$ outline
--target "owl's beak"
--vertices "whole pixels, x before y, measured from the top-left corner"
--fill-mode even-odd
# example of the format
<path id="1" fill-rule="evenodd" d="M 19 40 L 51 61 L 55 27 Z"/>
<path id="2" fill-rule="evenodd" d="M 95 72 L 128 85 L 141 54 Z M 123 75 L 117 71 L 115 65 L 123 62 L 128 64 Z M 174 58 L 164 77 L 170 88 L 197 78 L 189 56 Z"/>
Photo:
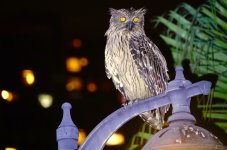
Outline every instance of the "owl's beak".
<path id="1" fill-rule="evenodd" d="M 134 23 L 132 21 L 128 21 L 126 24 L 126 28 L 130 31 L 133 29 Z"/>

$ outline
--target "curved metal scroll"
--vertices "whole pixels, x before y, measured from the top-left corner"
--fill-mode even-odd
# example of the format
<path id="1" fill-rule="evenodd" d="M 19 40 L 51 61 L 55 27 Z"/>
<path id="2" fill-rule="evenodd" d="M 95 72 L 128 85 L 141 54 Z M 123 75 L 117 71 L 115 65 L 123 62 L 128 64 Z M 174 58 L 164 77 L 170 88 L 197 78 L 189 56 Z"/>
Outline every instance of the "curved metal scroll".
<path id="1" fill-rule="evenodd" d="M 109 137 L 118 129 L 126 123 L 126 122 L 144 112 L 149 111 L 168 104 L 171 102 L 167 95 L 163 94 L 161 94 L 161 95 L 147 99 L 143 101 L 139 101 L 137 102 L 123 107 L 114 112 L 97 125 L 91 132 L 83 143 L 79 148 L 79 150 L 101 150 L 104 146 Z"/>

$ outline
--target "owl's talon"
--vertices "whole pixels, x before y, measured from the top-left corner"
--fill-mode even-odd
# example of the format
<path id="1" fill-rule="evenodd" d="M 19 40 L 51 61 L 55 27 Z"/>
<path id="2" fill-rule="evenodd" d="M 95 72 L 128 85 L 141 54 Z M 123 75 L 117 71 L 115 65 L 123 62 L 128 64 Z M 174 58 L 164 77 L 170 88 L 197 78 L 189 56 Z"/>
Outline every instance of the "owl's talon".
<path id="1" fill-rule="evenodd" d="M 132 101 L 128 100 L 126 101 L 124 101 L 126 102 L 121 105 L 125 106 L 133 104 L 132 103 Z"/>

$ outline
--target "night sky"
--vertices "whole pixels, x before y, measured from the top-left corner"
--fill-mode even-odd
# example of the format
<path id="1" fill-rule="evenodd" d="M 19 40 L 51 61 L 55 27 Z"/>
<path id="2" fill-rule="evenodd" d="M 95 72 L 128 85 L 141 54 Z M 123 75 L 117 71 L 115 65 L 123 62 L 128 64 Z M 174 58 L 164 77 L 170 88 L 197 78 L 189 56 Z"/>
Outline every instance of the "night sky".
<path id="1" fill-rule="evenodd" d="M 186 2 L 196 7 L 206 0 L 185 0 L 122 0 L 89 1 L 67 0 L 63 1 L 49 0 L 44 1 L 36 0 L 23 0 L 19 1 L 13 0 L 2 0 L 0 4 L 0 90 L 9 90 L 17 95 L 14 101 L 10 103 L 0 98 L 0 148 L 1 150 L 8 146 L 16 147 L 20 150 L 57 150 L 57 145 L 55 135 L 55 131 L 60 123 L 62 115 L 61 104 L 66 101 L 71 103 L 73 107 L 71 112 L 73 120 L 78 127 L 83 129 L 88 133 L 103 119 L 112 112 L 121 107 L 120 96 L 114 87 L 111 80 L 107 79 L 104 68 L 104 53 L 106 38 L 104 34 L 108 27 L 109 23 L 109 8 L 139 8 L 143 7 L 148 9 L 145 19 L 145 29 L 147 36 L 156 43 L 167 60 L 171 78 L 173 78 L 173 62 L 169 48 L 164 43 L 159 36 L 162 30 L 154 29 L 151 20 L 157 16 L 177 7 L 181 2 Z M 71 73 L 66 70 L 65 63 L 66 58 L 72 56 L 88 58 L 89 62 L 88 66 L 83 68 L 80 73 Z M 81 79 L 83 83 L 83 88 L 79 91 L 68 92 L 65 88 L 66 82 L 70 77 L 77 77 Z M 53 106 L 45 110 L 39 103 L 37 97 L 38 93 L 46 93 L 51 94 L 54 98 Z M 29 87 L 24 85 L 21 76 L 21 72 L 25 69 L 29 69 L 33 70 L 36 78 L 35 84 Z M 141 123 L 140 118 L 135 118 L 120 129 L 130 139 L 131 135 L 137 131 L 136 126 Z M 95 83 L 98 89 L 94 92 L 90 92 L 86 89 L 86 85 L 91 82 Z M 80 39 L 82 43 L 81 47 L 77 48 L 72 46 L 73 39 Z"/>

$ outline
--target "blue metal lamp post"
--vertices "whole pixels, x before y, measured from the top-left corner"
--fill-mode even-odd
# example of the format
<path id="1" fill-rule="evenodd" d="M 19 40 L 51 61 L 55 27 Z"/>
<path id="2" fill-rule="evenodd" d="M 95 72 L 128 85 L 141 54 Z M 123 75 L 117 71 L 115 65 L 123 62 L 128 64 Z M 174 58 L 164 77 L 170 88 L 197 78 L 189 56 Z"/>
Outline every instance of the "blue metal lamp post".
<path id="1" fill-rule="evenodd" d="M 192 84 L 192 83 L 184 78 L 183 72 L 183 68 L 178 67 L 176 70 L 176 78 L 168 84 L 168 88 L 166 92 L 169 96 L 173 108 L 172 115 L 168 119 L 169 126 L 161 130 L 152 137 L 148 143 L 144 146 L 142 150 L 189 150 L 193 149 L 198 150 L 227 150 L 227 147 L 224 147 L 217 137 L 205 129 L 195 125 L 196 120 L 190 112 L 190 105 L 191 97 L 196 95 L 203 94 L 208 94 L 211 86 L 211 83 L 204 81 Z"/>
<path id="2" fill-rule="evenodd" d="M 69 103 L 65 103 L 62 105 L 63 113 L 63 117 L 62 121 L 59 126 L 57 130 L 56 130 L 58 145 L 58 150 L 77 150 L 78 135 L 78 129 L 73 122 L 71 118 L 70 112 L 71 106 Z"/>
<path id="3" fill-rule="evenodd" d="M 143 148 L 143 150 L 162 150 L 166 149 L 171 150 L 171 147 L 181 150 L 196 147 L 197 149 L 201 148 L 205 150 L 205 149 L 209 148 L 212 150 L 218 148 L 222 150 L 226 149 L 215 136 L 206 130 L 202 128 L 195 126 L 194 124 L 196 120 L 190 113 L 190 105 L 191 97 L 202 94 L 207 95 L 209 92 L 211 85 L 211 83 L 207 81 L 201 81 L 193 84 L 189 81 L 184 79 L 183 71 L 183 67 L 176 67 L 176 75 L 175 79 L 168 84 L 168 88 L 165 93 L 154 97 L 149 98 L 145 100 L 134 103 L 121 108 L 114 112 L 97 125 L 91 132 L 88 136 L 84 142 L 79 148 L 79 150 L 101 150 L 110 136 L 128 121 L 134 117 L 137 116 L 143 112 L 149 111 L 168 104 L 171 104 L 173 109 L 173 113 L 168 120 L 170 125 L 169 127 L 159 131 Z M 68 146 L 69 142 L 70 143 L 75 146 L 77 144 L 71 141 L 70 137 L 66 138 L 65 129 L 61 129 L 63 126 L 61 124 L 57 130 L 57 137 L 59 148 L 59 150 L 75 150 L 77 147 L 69 149 L 63 149 L 64 145 Z M 71 138 L 76 139 L 76 134 Z M 60 140 L 64 137 L 64 142 Z M 64 144 L 69 140 L 68 144 Z M 70 130 L 66 127 L 67 131 Z M 64 115 L 62 123 L 64 121 Z"/>

